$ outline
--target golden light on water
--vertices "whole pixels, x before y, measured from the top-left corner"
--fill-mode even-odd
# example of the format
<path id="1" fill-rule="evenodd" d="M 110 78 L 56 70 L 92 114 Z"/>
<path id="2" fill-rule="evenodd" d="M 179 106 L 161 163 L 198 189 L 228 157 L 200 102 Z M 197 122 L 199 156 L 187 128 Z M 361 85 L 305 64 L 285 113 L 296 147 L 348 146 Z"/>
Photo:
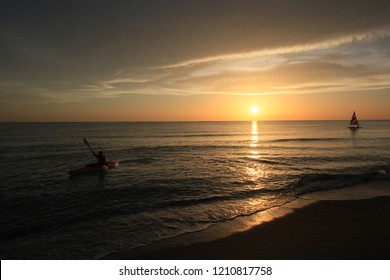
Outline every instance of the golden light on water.
<path id="1" fill-rule="evenodd" d="M 267 177 L 267 173 L 265 168 L 264 170 L 264 166 L 256 162 L 261 158 L 261 154 L 259 150 L 259 141 L 258 122 L 256 121 L 252 121 L 251 126 L 251 136 L 250 141 L 251 139 L 249 146 L 250 146 L 249 157 L 254 160 L 254 161 L 249 164 L 246 168 L 246 173 L 249 177 L 251 180 L 256 181 L 260 178 Z M 257 204 L 262 202 L 256 201 L 252 202 Z M 257 185 L 253 188 L 258 188 L 259 186 Z"/>
<path id="2" fill-rule="evenodd" d="M 258 139 L 259 141 L 258 134 L 257 121 L 253 121 L 252 123 L 251 134 L 251 142 L 250 146 L 254 148 L 257 147 Z"/>

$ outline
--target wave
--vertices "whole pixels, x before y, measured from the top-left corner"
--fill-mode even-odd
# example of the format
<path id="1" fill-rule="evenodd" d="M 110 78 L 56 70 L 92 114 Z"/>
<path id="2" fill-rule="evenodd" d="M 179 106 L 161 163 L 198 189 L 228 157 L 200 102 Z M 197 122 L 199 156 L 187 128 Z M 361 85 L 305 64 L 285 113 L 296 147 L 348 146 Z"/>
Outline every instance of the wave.
<path id="1" fill-rule="evenodd" d="M 374 166 L 367 168 L 361 168 L 354 171 L 349 168 L 336 170 L 338 172 L 328 172 L 308 174 L 304 174 L 300 176 L 294 185 L 294 187 L 297 191 L 297 195 L 301 195 L 307 193 L 326 190 L 332 189 L 336 189 L 350 186 L 367 181 L 377 180 L 384 179 L 390 179 L 390 165 L 380 165 L 378 166 Z"/>
<path id="2" fill-rule="evenodd" d="M 276 165 L 287 166 L 291 166 L 292 164 L 288 162 L 274 159 L 256 158 L 248 157 L 244 157 L 242 158 L 243 160 L 252 161 L 258 163 L 260 163 L 270 165 Z"/>
<path id="3" fill-rule="evenodd" d="M 343 138 L 287 138 L 283 139 L 277 139 L 267 140 L 270 142 L 280 143 L 281 142 L 324 142 L 322 141 L 331 142 L 344 141 L 347 139 Z"/>

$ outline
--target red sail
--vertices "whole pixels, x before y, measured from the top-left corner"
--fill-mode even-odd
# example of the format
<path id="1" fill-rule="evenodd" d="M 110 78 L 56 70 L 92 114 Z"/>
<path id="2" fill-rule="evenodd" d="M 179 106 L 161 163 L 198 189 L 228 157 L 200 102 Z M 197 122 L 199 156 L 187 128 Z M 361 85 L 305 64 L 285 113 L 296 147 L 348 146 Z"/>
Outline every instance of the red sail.
<path id="1" fill-rule="evenodd" d="M 355 112 L 354 112 L 351 119 L 350 124 L 351 125 L 359 125 L 359 123 L 356 117 L 356 116 Z"/>

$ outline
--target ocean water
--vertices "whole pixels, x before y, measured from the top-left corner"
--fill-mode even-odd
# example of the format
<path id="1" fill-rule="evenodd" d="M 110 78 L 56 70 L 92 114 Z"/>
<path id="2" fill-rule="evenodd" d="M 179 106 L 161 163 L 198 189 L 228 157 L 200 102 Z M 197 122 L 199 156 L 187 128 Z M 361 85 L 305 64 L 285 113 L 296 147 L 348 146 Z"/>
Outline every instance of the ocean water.
<path id="1" fill-rule="evenodd" d="M 226 221 L 282 205 L 305 193 L 334 188 L 341 188 L 365 181 L 390 178 L 390 121 L 364 121 L 362 129 L 355 132 L 348 130 L 346 121 L 302 121 L 298 122 L 188 122 L 142 123 L 0 123 L 0 152 L 3 162 L 0 172 L 1 181 L 0 196 L 0 218 L 1 232 L 0 255 L 2 259 L 97 259 L 111 253 L 129 250 L 160 240 L 205 229 Z M 68 177 L 67 170 L 95 160 L 83 142 L 83 137 L 87 138 L 95 151 L 104 150 L 107 159 L 117 159 L 121 161 L 120 167 L 103 173 L 95 173 L 73 177 Z"/>

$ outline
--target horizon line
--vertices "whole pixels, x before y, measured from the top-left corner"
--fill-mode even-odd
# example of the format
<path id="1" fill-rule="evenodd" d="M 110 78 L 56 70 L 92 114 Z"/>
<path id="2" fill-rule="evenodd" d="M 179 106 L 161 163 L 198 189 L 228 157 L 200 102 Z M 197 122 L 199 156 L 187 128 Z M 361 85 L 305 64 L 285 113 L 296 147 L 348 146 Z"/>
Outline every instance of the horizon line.
<path id="1" fill-rule="evenodd" d="M 143 120 L 115 121 L 105 121 L 101 120 L 93 121 L 0 121 L 0 124 L 6 124 L 29 123 L 177 123 L 182 122 L 180 123 L 185 123 L 198 122 L 196 123 L 205 122 L 261 122 L 297 122 L 314 121 L 318 122 L 323 121 L 345 121 L 349 123 L 350 119 L 308 119 L 286 120 L 282 120 L 275 119 L 271 120 L 147 120 L 141 121 Z M 370 121 L 390 121 L 390 119 L 360 119 L 359 122 Z"/>

